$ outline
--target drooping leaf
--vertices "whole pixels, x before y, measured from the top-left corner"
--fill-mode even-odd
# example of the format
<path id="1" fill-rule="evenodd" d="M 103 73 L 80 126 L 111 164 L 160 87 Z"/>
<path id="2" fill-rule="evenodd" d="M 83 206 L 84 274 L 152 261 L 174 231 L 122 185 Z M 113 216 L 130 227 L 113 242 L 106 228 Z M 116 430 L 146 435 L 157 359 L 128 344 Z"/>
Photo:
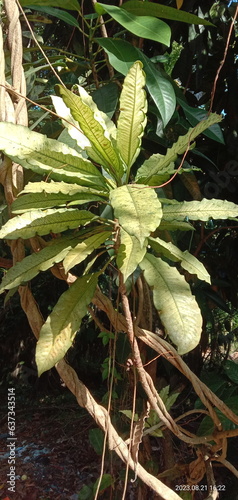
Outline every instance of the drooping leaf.
<path id="1" fill-rule="evenodd" d="M 53 367 L 58 361 L 62 359 L 67 351 L 71 346 L 76 333 L 80 326 L 82 319 L 87 312 L 87 308 L 94 294 L 97 284 L 99 273 L 89 275 L 85 275 L 77 279 L 70 287 L 67 291 L 62 294 L 52 312 L 41 329 L 39 338 L 36 349 L 36 360 L 39 376 L 45 371 Z"/>
<path id="2" fill-rule="evenodd" d="M 20 262 L 17 262 L 5 275 L 2 280 L 0 287 L 0 294 L 6 289 L 10 290 L 32 279 L 41 271 L 45 271 L 54 265 L 54 264 L 62 261 L 71 248 L 77 244 L 77 238 L 67 237 L 54 240 L 43 249 L 37 253 L 27 256 Z"/>
<path id="3" fill-rule="evenodd" d="M 51 232 L 56 233 L 62 232 L 69 229 L 73 229 L 79 227 L 79 226 L 88 224 L 92 219 L 96 219 L 97 217 L 89 211 L 83 210 L 61 208 L 63 209 L 49 209 L 44 211 L 38 210 L 34 210 L 15 217 L 11 219 L 4 225 L 0 231 L 0 238 L 13 239 L 21 238 L 26 239 L 39 235 L 45 235 Z"/>
<path id="4" fill-rule="evenodd" d="M 78 244 L 68 252 L 63 262 L 64 267 L 66 273 L 73 267 L 81 262 L 97 248 L 103 243 L 104 243 L 106 239 L 110 237 L 110 231 L 102 231 L 95 234 L 86 239 Z"/>
<path id="5" fill-rule="evenodd" d="M 145 2 L 137 0 L 129 0 L 123 4 L 122 8 L 133 14 L 138 15 L 145 15 L 154 16 L 171 20 L 184 22 L 189 24 L 204 25 L 213 25 L 210 22 L 193 14 L 183 11 L 167 6 L 151 2 Z"/>
<path id="6" fill-rule="evenodd" d="M 116 261 L 118 267 L 122 273 L 125 282 L 129 276 L 135 271 L 138 265 L 144 257 L 146 250 L 147 240 L 145 240 L 144 246 L 141 247 L 140 243 L 136 237 L 131 235 L 121 228 L 120 233 L 120 244 L 117 255 Z"/>
<path id="7" fill-rule="evenodd" d="M 105 123 L 102 119 L 102 116 L 93 100 L 82 87 L 78 87 L 81 96 L 76 95 L 60 85 L 57 85 L 60 95 L 68 108 L 69 108 L 73 117 L 79 124 L 80 128 L 91 144 L 91 148 L 87 145 L 86 148 L 91 158 L 103 165 L 106 171 L 116 179 L 120 178 L 123 174 L 123 169 L 121 161 L 112 143 Z"/>
<path id="8" fill-rule="evenodd" d="M 225 200 L 211 199 L 208 200 L 204 198 L 203 200 L 199 201 L 190 201 L 178 202 L 174 204 L 166 205 L 163 206 L 163 220 L 173 221 L 171 220 L 183 221 L 187 217 L 188 219 L 196 221 L 197 220 L 206 221 L 211 218 L 216 219 L 222 219 L 220 220 L 236 217 L 238 216 L 238 205 L 231 202 Z"/>
<path id="9" fill-rule="evenodd" d="M 194 256 L 189 252 L 187 250 L 183 252 L 171 242 L 166 242 L 160 238 L 156 238 L 149 237 L 149 243 L 156 252 L 160 253 L 172 261 L 181 263 L 181 266 L 191 274 L 196 274 L 199 279 L 207 282 L 211 284 L 210 276 L 203 264 Z"/>
<path id="10" fill-rule="evenodd" d="M 106 4 L 102 4 L 97 2 L 95 5 L 96 12 L 100 15 L 104 14 L 105 12 L 109 15 L 126 29 L 139 37 L 143 36 L 143 38 L 153 40 L 163 44 L 169 46 L 170 42 L 171 32 L 170 27 L 165 23 L 150 15 L 140 16 L 133 14 L 122 8 L 111 5 Z"/>
<path id="11" fill-rule="evenodd" d="M 103 177 L 96 167 L 88 160 L 84 158 L 78 153 L 65 144 L 55 140 L 47 138 L 46 136 L 30 130 L 26 127 L 9 123 L 2 122 L 0 125 L 0 149 L 15 162 L 19 163 L 25 168 L 30 169 L 39 174 L 49 174 L 53 179 L 74 182 L 81 185 L 92 186 L 95 188 L 99 186 L 107 190 L 105 181 Z"/>
<path id="12" fill-rule="evenodd" d="M 11 208 L 13 213 L 19 213 L 35 209 L 44 209 L 59 206 L 67 206 L 84 204 L 91 201 L 105 201 L 105 192 L 96 191 L 87 187 L 76 185 L 78 184 L 69 184 L 62 182 L 56 182 L 52 181 L 49 183 L 42 181 L 43 182 L 28 183 L 17 199 L 12 203 Z"/>
<path id="13" fill-rule="evenodd" d="M 141 269 L 143 270 L 146 281 L 153 290 L 153 298 L 155 306 L 158 311 L 166 332 L 174 344 L 177 345 L 179 354 L 184 354 L 196 347 L 200 340 L 202 325 L 202 318 L 200 310 L 187 282 L 180 274 L 176 268 L 170 266 L 161 259 L 147 253 L 140 265 Z"/>
<path id="14" fill-rule="evenodd" d="M 79 28 L 79 24 L 77 20 L 70 14 L 64 10 L 62 10 L 52 7 L 49 6 L 49 4 L 48 0 L 47 1 L 47 5 L 41 6 L 39 5 L 35 6 L 31 4 L 29 7 L 40 12 L 44 12 L 49 15 L 57 18 L 72 26 Z M 64 9 L 66 8 L 64 5 Z"/>
<path id="15" fill-rule="evenodd" d="M 64 9 L 80 11 L 80 7 L 78 1 L 79 0 L 47 0 L 47 6 L 63 8 Z M 45 6 L 46 4 L 46 0 L 20 0 L 20 4 L 24 7 L 26 7 L 26 6 L 30 8 L 34 6 Z"/>
<path id="16" fill-rule="evenodd" d="M 190 129 L 185 135 L 178 138 L 177 142 L 173 144 L 172 148 L 168 148 L 166 155 L 164 157 L 160 154 L 154 154 L 147 160 L 144 163 L 138 170 L 136 177 L 136 181 L 147 184 L 151 177 L 162 171 L 166 168 L 177 159 L 177 156 L 184 153 L 185 151 L 190 149 L 194 139 L 212 125 L 221 121 L 222 117 L 214 113 L 209 115 L 209 117 L 198 123 L 194 128 Z"/>
<path id="17" fill-rule="evenodd" d="M 128 168 L 128 172 L 127 175 L 129 176 L 130 169 L 140 152 L 141 141 L 144 131 L 147 119 L 146 117 L 147 107 L 146 93 L 143 87 L 145 86 L 145 76 L 142 70 L 142 62 L 136 61 L 125 78 L 120 98 L 120 113 L 117 125 L 117 146 L 121 156 Z"/>
<path id="18" fill-rule="evenodd" d="M 146 86 L 160 113 L 164 126 L 168 123 L 174 112 L 176 104 L 175 94 L 171 83 L 164 77 L 159 69 L 155 67 L 155 66 L 145 54 L 128 42 L 119 39 L 105 38 L 96 38 L 95 40 L 102 46 L 107 53 L 111 64 L 115 69 L 124 75 L 126 75 L 134 62 L 139 60 L 143 63 L 143 67 L 146 74 Z"/>
<path id="19" fill-rule="evenodd" d="M 149 189 L 145 186 L 138 185 L 134 184 L 132 185 L 125 185 L 111 191 L 110 196 L 110 200 L 113 207 L 115 216 L 119 221 L 120 226 L 130 235 L 136 237 L 139 241 L 142 249 L 146 237 L 157 228 L 160 222 L 162 215 L 161 205 L 156 193 L 153 189 Z"/>

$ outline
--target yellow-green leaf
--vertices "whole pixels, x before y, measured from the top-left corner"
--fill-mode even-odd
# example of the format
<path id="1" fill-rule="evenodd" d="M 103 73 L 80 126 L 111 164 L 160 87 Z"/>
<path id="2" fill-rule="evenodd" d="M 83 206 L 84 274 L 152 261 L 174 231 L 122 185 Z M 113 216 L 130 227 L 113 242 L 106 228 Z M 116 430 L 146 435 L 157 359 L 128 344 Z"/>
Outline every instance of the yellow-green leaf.
<path id="1" fill-rule="evenodd" d="M 182 267 L 186 270 L 191 274 L 196 274 L 199 279 L 211 283 L 210 275 L 209 274 L 204 266 L 196 257 L 186 250 L 187 251 L 182 251 L 171 242 L 166 242 L 159 238 L 149 238 L 149 243 L 154 250 L 159 253 L 163 255 L 167 258 L 175 262 L 180 262 Z"/>
<path id="2" fill-rule="evenodd" d="M 40 236 L 48 234 L 52 232 L 57 233 L 80 226 L 88 224 L 92 219 L 96 219 L 97 217 L 89 211 L 74 209 L 64 209 L 33 210 L 17 216 L 11 219 L 4 225 L 0 231 L 0 238 L 13 239 L 21 238 L 26 239 L 33 237 L 36 235 L 40 235 Z"/>
<path id="3" fill-rule="evenodd" d="M 170 204 L 163 206 L 163 219 L 166 221 L 171 221 L 173 220 L 182 221 L 186 218 L 192 220 L 197 220 L 206 221 L 211 218 L 224 220 L 225 219 L 236 217 L 238 216 L 238 205 L 231 202 L 225 200 L 211 199 L 209 200 L 204 198 L 203 200 L 199 201 L 187 201 Z"/>
<path id="4" fill-rule="evenodd" d="M 188 284 L 180 274 L 176 268 L 170 266 L 161 259 L 147 253 L 140 265 L 141 268 L 144 272 L 145 279 L 153 291 L 153 297 L 154 303 L 167 334 L 171 340 L 178 348 L 179 354 L 184 354 L 195 348 L 199 344 L 202 327 L 202 318 L 200 310 L 194 296 L 192 294 Z"/>
<path id="5" fill-rule="evenodd" d="M 102 116 L 93 100 L 82 87 L 78 86 L 80 96 L 76 95 L 60 85 L 57 85 L 58 90 L 66 105 L 70 110 L 73 117 L 78 123 L 82 132 L 90 142 L 91 147 L 86 145 L 85 148 L 92 159 L 100 163 L 104 167 L 106 171 L 114 177 L 115 180 L 120 179 L 123 174 L 123 168 L 121 160 L 111 141 L 109 132 L 108 132 L 105 121 L 103 120 Z"/>
<path id="6" fill-rule="evenodd" d="M 139 241 L 142 249 L 145 239 L 148 235 L 157 228 L 160 223 L 162 215 L 162 211 L 160 202 L 154 189 L 148 188 L 144 186 L 134 184 L 132 185 L 125 185 L 115 189 L 110 194 L 110 200 L 113 207 L 115 216 L 119 221 L 120 226 L 128 233 L 132 236 L 135 236 Z"/>
<path id="7" fill-rule="evenodd" d="M 90 254 L 103 243 L 104 243 L 107 238 L 109 238 L 111 233 L 108 231 L 102 231 L 99 233 L 91 236 L 78 244 L 68 252 L 66 257 L 63 262 L 64 268 L 66 273 L 73 267 L 81 262 Z"/>
<path id="8" fill-rule="evenodd" d="M 82 319 L 87 312 L 87 308 L 94 294 L 96 287 L 99 273 L 86 275 L 79 278 L 73 283 L 67 291 L 62 294 L 52 312 L 41 329 L 40 335 L 36 349 L 36 362 L 39 375 L 53 367 L 58 361 L 62 359 L 67 351 L 71 346 L 76 333 L 80 326 Z"/>
<path id="9" fill-rule="evenodd" d="M 130 169 L 140 152 L 141 141 L 144 131 L 147 119 L 146 117 L 147 105 L 146 94 L 144 89 L 145 83 L 145 75 L 142 69 L 143 66 L 141 61 L 136 61 L 125 78 L 120 99 L 120 113 L 117 125 L 117 146 L 120 152 L 121 156 L 128 168 L 128 176 Z"/>
<path id="10" fill-rule="evenodd" d="M 120 245 L 118 250 L 116 262 L 118 267 L 122 273 L 125 282 L 129 276 L 135 271 L 138 265 L 142 260 L 146 252 L 147 239 L 142 247 L 142 249 L 138 239 L 134 236 L 132 236 L 121 228 L 120 233 Z"/>

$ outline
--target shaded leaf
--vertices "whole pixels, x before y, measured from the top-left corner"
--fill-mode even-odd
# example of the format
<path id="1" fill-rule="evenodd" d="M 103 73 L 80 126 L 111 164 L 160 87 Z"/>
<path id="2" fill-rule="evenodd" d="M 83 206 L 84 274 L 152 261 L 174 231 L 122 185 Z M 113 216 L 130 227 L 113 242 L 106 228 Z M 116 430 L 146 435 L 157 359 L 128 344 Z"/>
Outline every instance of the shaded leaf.
<path id="1" fill-rule="evenodd" d="M 151 2 L 146 2 L 135 0 L 130 0 L 123 4 L 122 8 L 136 15 L 143 15 L 156 16 L 162 18 L 184 22 L 189 24 L 204 25 L 213 25 L 210 22 L 193 14 L 170 7 L 163 5 Z"/>
<path id="2" fill-rule="evenodd" d="M 226 374 L 233 383 L 238 384 L 238 364 L 233 361 L 227 360 L 223 366 L 223 368 Z"/>
<path id="3" fill-rule="evenodd" d="M 76 333 L 80 326 L 82 319 L 87 312 L 87 308 L 94 294 L 97 285 L 97 281 L 100 273 L 96 273 L 89 275 L 85 275 L 77 279 L 70 287 L 67 291 L 62 294 L 52 312 L 41 329 L 39 338 L 36 349 L 36 360 L 39 376 L 45 371 L 53 367 L 58 361 L 62 359 L 67 351 L 71 346 Z"/>
<path id="4" fill-rule="evenodd" d="M 90 212 L 85 210 L 71 209 L 66 209 L 49 209 L 44 211 L 36 210 L 19 215 L 11 219 L 4 225 L 0 231 L 0 238 L 13 239 L 21 238 L 26 239 L 39 235 L 41 236 L 51 233 L 49 232 L 58 233 L 70 229 L 76 228 L 82 225 L 88 224 L 92 219 L 96 219 L 96 216 Z"/>
<path id="5" fill-rule="evenodd" d="M 47 0 L 47 6 L 58 7 L 65 9 L 72 10 L 80 11 L 80 8 L 78 0 Z M 27 7 L 26 6 L 30 8 L 34 6 L 45 6 L 46 4 L 46 0 L 20 0 L 20 4 L 25 7 Z"/>
<path id="6" fill-rule="evenodd" d="M 39 5 L 35 6 L 31 4 L 32 5 L 28 7 L 38 11 L 40 12 L 44 12 L 49 15 L 53 16 L 59 19 L 72 26 L 79 28 L 79 24 L 77 20 L 70 14 L 64 10 L 61 10 L 53 7 L 49 7 L 49 3 L 51 3 L 47 1 L 47 5 L 41 6 Z M 64 9 L 66 8 L 64 4 Z"/>
<path id="7" fill-rule="evenodd" d="M 170 27 L 165 23 L 149 15 L 142 16 L 138 16 L 129 12 L 125 9 L 117 7 L 112 5 L 102 4 L 97 2 L 95 5 L 95 10 L 100 15 L 107 13 L 115 20 L 120 24 L 126 29 L 139 37 L 143 34 L 143 38 L 153 40 L 163 44 L 169 46 L 170 42 L 171 32 Z"/>
<path id="8" fill-rule="evenodd" d="M 162 215 L 161 205 L 156 193 L 153 189 L 147 189 L 134 184 L 132 185 L 125 185 L 111 191 L 110 196 L 110 200 L 114 210 L 115 216 L 118 219 L 121 226 L 129 235 L 134 236 L 139 240 L 141 247 L 143 247 L 145 239 L 149 234 L 157 228 L 160 222 Z"/>
<path id="9" fill-rule="evenodd" d="M 120 113 L 117 125 L 117 146 L 121 156 L 128 168 L 127 174 L 129 177 L 130 168 L 140 153 L 141 139 L 143 135 L 147 119 L 146 115 L 147 109 L 147 105 L 146 94 L 144 89 L 145 83 L 145 76 L 142 70 L 142 64 L 139 60 L 130 68 L 129 72 L 125 78 L 120 98 Z"/>
<path id="10" fill-rule="evenodd" d="M 159 258 L 157 258 L 148 253 L 140 264 L 141 268 L 144 272 L 145 279 L 153 291 L 153 298 L 155 306 L 158 311 L 161 320 L 165 328 L 165 331 L 175 345 L 177 345 L 179 354 L 184 354 L 195 348 L 200 340 L 202 325 L 202 318 L 201 313 L 194 297 L 191 292 L 189 285 L 176 269 L 171 267 Z"/>

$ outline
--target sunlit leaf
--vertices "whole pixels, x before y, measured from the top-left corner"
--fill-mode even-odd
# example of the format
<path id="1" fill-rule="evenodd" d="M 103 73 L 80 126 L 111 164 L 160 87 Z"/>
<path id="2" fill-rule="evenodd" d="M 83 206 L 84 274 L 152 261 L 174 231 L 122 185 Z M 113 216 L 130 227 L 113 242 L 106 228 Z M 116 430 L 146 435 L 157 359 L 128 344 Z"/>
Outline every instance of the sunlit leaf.
<path id="1" fill-rule="evenodd" d="M 165 22 L 161 21 L 156 18 L 149 15 L 142 16 L 138 16 L 129 12 L 125 9 L 117 7 L 112 5 L 102 4 L 97 2 L 95 5 L 95 9 L 100 15 L 106 12 L 115 20 L 120 24 L 126 29 L 139 37 L 143 36 L 143 38 L 153 40 L 164 45 L 169 46 L 170 42 L 171 32 L 170 28 Z"/>
<path id="2" fill-rule="evenodd" d="M 203 200 L 199 201 L 190 201 L 178 202 L 174 204 L 166 205 L 163 206 L 163 219 L 171 221 L 172 220 L 182 221 L 186 218 L 196 221 L 197 220 L 206 221 L 211 218 L 224 220 L 238 216 L 238 205 L 228 201 L 215 199 L 208 200 L 204 198 Z"/>
<path id="3" fill-rule="evenodd" d="M 110 195 L 110 199 L 114 212 L 115 216 L 118 220 L 121 227 L 132 236 L 134 236 L 139 240 L 141 247 L 143 247 L 145 239 L 153 231 L 157 228 L 160 222 L 162 215 L 161 205 L 156 193 L 153 189 L 146 189 L 146 185 L 145 187 L 134 185 L 125 185 L 111 191 Z"/>
<path id="4" fill-rule="evenodd" d="M 211 114 L 205 119 L 198 123 L 195 127 L 190 129 L 185 135 L 179 137 L 176 143 L 174 143 L 172 147 L 168 149 L 165 155 L 157 154 L 152 155 L 149 159 L 145 161 L 143 165 L 139 168 L 136 177 L 136 181 L 143 183 L 148 183 L 151 177 L 162 171 L 174 162 L 179 154 L 183 154 L 185 151 L 190 149 L 195 138 L 202 133 L 212 125 L 218 123 L 222 120 L 221 116 L 214 113 Z"/>
<path id="5" fill-rule="evenodd" d="M 189 285 L 176 269 L 171 267 L 161 259 L 148 253 L 139 265 L 144 272 L 144 276 L 147 282 L 153 291 L 153 297 L 154 303 L 165 329 L 165 331 L 172 341 L 178 348 L 179 354 L 184 354 L 195 348 L 200 340 L 202 325 L 202 315 L 195 299 L 191 292 Z"/>
<path id="6" fill-rule="evenodd" d="M 66 209 L 62 208 L 62 209 L 34 210 L 15 217 L 11 219 L 4 225 L 0 231 L 0 238 L 13 239 L 21 238 L 26 239 L 39 235 L 45 235 L 51 233 L 49 232 L 58 233 L 70 229 L 76 228 L 82 225 L 88 224 L 92 219 L 96 219 L 96 216 L 90 212 L 85 210 L 71 209 Z"/>
<path id="7" fill-rule="evenodd" d="M 82 319 L 87 312 L 87 308 L 94 294 L 97 284 L 99 273 L 86 275 L 79 278 L 73 283 L 67 291 L 62 294 L 52 312 L 41 329 L 39 338 L 36 349 L 36 360 L 39 376 L 45 371 L 53 367 L 58 361 L 62 359 L 67 351 L 71 346 L 76 333 L 80 326 Z"/>
<path id="8" fill-rule="evenodd" d="M 74 150 L 65 144 L 55 140 L 47 138 L 46 136 L 30 130 L 26 127 L 9 123 L 2 122 L 0 125 L 0 149 L 15 162 L 19 163 L 25 168 L 30 169 L 39 174 L 47 174 L 54 179 L 72 182 L 82 185 L 98 187 L 100 186 L 106 189 L 106 183 L 102 175 L 96 167 L 88 160 L 84 158 Z"/>
<path id="9" fill-rule="evenodd" d="M 172 261 L 181 263 L 181 266 L 191 274 L 196 274 L 199 279 L 211 283 L 210 276 L 203 264 L 193 255 L 189 252 L 187 250 L 183 252 L 176 246 L 170 242 L 166 242 L 160 238 L 156 238 L 149 237 L 149 243 L 154 250 Z"/>
<path id="10" fill-rule="evenodd" d="M 120 178 L 123 173 L 123 168 L 118 154 L 112 144 L 108 130 L 102 116 L 93 100 L 82 87 L 77 86 L 80 92 L 80 96 L 76 95 L 72 92 L 60 85 L 57 85 L 58 90 L 66 105 L 70 110 L 73 117 L 78 123 L 82 132 L 87 138 L 91 145 L 86 147 L 87 150 L 92 159 L 99 162 L 106 170 L 110 174 L 116 179 Z"/>
<path id="11" fill-rule="evenodd" d="M 73 267 L 81 262 L 97 248 L 103 243 L 104 243 L 106 239 L 110 237 L 110 231 L 102 231 L 87 238 L 85 237 L 84 241 L 79 243 L 67 253 L 67 255 L 63 262 L 64 267 L 66 273 Z"/>
<path id="12" fill-rule="evenodd" d="M 117 146 L 124 161 L 128 168 L 128 176 L 129 174 L 130 168 L 139 154 L 141 143 L 141 139 L 143 135 L 147 119 L 146 117 L 147 107 L 146 93 L 143 87 L 145 86 L 145 76 L 142 70 L 142 63 L 139 61 L 134 64 L 125 78 L 120 98 L 120 113 L 117 125 Z"/>
<path id="13" fill-rule="evenodd" d="M 147 239 L 145 241 L 144 246 L 141 246 L 138 240 L 135 236 L 132 236 L 121 228 L 120 233 L 120 245 L 118 250 L 116 262 L 118 267 L 122 273 L 125 282 L 129 276 L 134 272 L 138 265 L 142 260 L 146 252 Z"/>

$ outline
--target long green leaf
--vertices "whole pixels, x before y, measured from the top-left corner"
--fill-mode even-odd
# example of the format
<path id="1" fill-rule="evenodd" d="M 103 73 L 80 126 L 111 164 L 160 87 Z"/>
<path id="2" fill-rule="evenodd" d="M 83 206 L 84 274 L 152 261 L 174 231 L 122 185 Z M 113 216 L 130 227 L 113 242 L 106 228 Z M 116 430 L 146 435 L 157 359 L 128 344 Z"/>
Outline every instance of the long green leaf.
<path id="1" fill-rule="evenodd" d="M 186 251 L 182 251 L 177 247 L 170 242 L 166 242 L 160 238 L 156 238 L 149 237 L 149 243 L 154 250 L 172 261 L 181 263 L 181 266 L 191 274 L 196 274 L 199 279 L 211 283 L 210 276 L 203 264 L 194 256 L 190 252 Z"/>
<path id="2" fill-rule="evenodd" d="M 117 255 L 116 261 L 118 267 L 122 273 L 125 282 L 129 276 L 135 271 L 138 265 L 142 260 L 146 252 L 147 239 L 146 239 L 142 248 L 138 240 L 135 236 L 132 236 L 121 228 L 120 233 L 120 244 Z"/>
<path id="3" fill-rule="evenodd" d="M 91 157 L 96 161 L 100 161 L 108 173 L 112 175 L 116 179 L 120 179 L 123 174 L 123 169 L 121 161 L 111 141 L 110 136 L 105 123 L 102 119 L 102 116 L 93 100 L 82 87 L 78 86 L 80 97 L 60 85 L 57 85 L 60 95 L 68 108 L 69 108 L 73 117 L 79 124 L 80 128 L 91 144 L 92 148 L 86 147 L 86 148 Z"/>
<path id="4" fill-rule="evenodd" d="M 236 217 L 238 216 L 238 205 L 228 201 L 224 200 L 211 199 L 211 200 L 204 199 L 200 201 L 190 201 L 178 202 L 174 204 L 164 205 L 163 208 L 163 219 L 169 221 L 173 220 L 182 221 L 186 218 L 193 220 L 197 220 L 206 221 L 211 218 L 216 219 L 222 219 L 220 220 Z"/>
<path id="5" fill-rule="evenodd" d="M 159 17 L 176 21 L 184 22 L 189 24 L 204 25 L 208 25 L 212 26 L 212 23 L 208 21 L 193 14 L 177 9 L 163 5 L 151 2 L 145 2 L 137 0 L 129 0 L 123 4 L 122 8 L 133 14 L 142 16 L 146 15 Z"/>
<path id="6" fill-rule="evenodd" d="M 59 19 L 72 26 L 79 28 L 79 24 L 77 20 L 70 14 L 64 10 L 62 10 L 52 7 L 49 6 L 49 4 L 48 0 L 47 1 L 48 5 L 40 6 L 38 5 L 37 7 L 32 5 L 27 6 L 29 7 L 40 12 L 44 12 L 49 15 L 53 16 Z M 66 8 L 64 5 L 64 9 Z"/>
<path id="7" fill-rule="evenodd" d="M 47 0 L 47 6 L 63 8 L 64 9 L 80 11 L 80 8 L 78 0 Z M 25 7 L 36 6 L 34 7 L 41 6 L 45 6 L 46 4 L 46 0 L 20 0 L 20 4 Z"/>
<path id="8" fill-rule="evenodd" d="M 143 187 L 135 185 L 125 185 L 111 191 L 110 196 L 110 200 L 113 207 L 115 216 L 119 221 L 120 226 L 128 233 L 132 236 L 135 236 L 139 241 L 142 249 L 145 239 L 148 235 L 157 228 L 160 222 L 162 214 L 161 205 L 156 193 L 153 189 L 146 189 L 146 186 Z"/>
<path id="9" fill-rule="evenodd" d="M 24 258 L 21 262 L 17 262 L 13 267 L 9 269 L 3 278 L 0 287 L 0 294 L 6 289 L 10 290 L 19 285 L 25 283 L 35 277 L 41 271 L 45 271 L 51 267 L 56 263 L 61 262 L 73 246 L 77 245 L 77 238 L 68 237 L 64 238 L 62 238 L 55 240 L 46 247 L 37 253 L 35 253 Z"/>
<path id="10" fill-rule="evenodd" d="M 104 243 L 107 238 L 109 238 L 111 233 L 108 231 L 102 231 L 99 233 L 91 236 L 78 244 L 68 252 L 63 262 L 64 268 L 66 273 L 73 267 L 81 262 L 97 248 L 103 243 Z"/>
<path id="11" fill-rule="evenodd" d="M 66 292 L 62 294 L 56 305 L 41 330 L 36 349 L 36 360 L 39 376 L 45 371 L 53 367 L 58 361 L 62 359 L 67 351 L 71 346 L 76 333 L 80 326 L 82 319 L 87 312 L 87 308 L 94 294 L 98 279 L 99 273 L 86 275 L 79 278 L 74 282 Z"/>
<path id="12" fill-rule="evenodd" d="M 143 67 L 146 74 L 146 86 L 160 113 L 164 126 L 168 123 L 174 112 L 176 104 L 175 94 L 171 83 L 164 77 L 159 69 L 155 67 L 155 66 L 145 54 L 128 42 L 119 39 L 105 38 L 96 38 L 95 40 L 102 46 L 107 53 L 111 64 L 115 69 L 124 75 L 126 75 L 134 62 L 139 60 L 143 63 Z"/>
<path id="13" fill-rule="evenodd" d="M 136 177 L 136 181 L 147 184 L 152 176 L 156 175 L 158 173 L 162 172 L 176 160 L 179 154 L 183 154 L 186 150 L 190 148 L 195 138 L 202 133 L 212 125 L 218 123 L 222 120 L 221 116 L 214 113 L 209 115 L 207 119 L 205 119 L 197 124 L 196 127 L 190 129 L 185 135 L 178 138 L 177 142 L 173 144 L 172 148 L 169 148 L 165 156 L 158 154 L 153 155 L 147 160 L 144 163 L 138 170 Z"/>
<path id="14" fill-rule="evenodd" d="M 166 332 L 172 341 L 178 348 L 179 354 L 184 354 L 195 348 L 198 344 L 200 340 L 202 325 L 202 318 L 200 310 L 187 282 L 185 281 L 184 277 L 180 275 L 176 268 L 170 266 L 162 260 L 148 253 L 140 264 L 141 269 L 143 270 L 146 281 L 153 290 L 153 298 L 155 306 L 158 311 Z"/>
<path id="15" fill-rule="evenodd" d="M 35 209 L 45 209 L 60 206 L 67 206 L 84 204 L 93 201 L 105 201 L 105 192 L 101 192 L 92 190 L 89 188 L 75 184 L 69 184 L 62 182 L 56 182 L 52 181 L 49 183 L 43 181 L 41 182 L 29 183 L 24 189 L 16 200 L 11 205 L 12 212 L 16 214 L 19 213 Z"/>
<path id="16" fill-rule="evenodd" d="M 170 27 L 166 23 L 148 15 L 142 16 L 138 16 L 127 11 L 128 10 L 111 5 L 96 3 L 95 8 L 96 12 L 100 15 L 106 13 L 108 14 L 126 29 L 139 37 L 143 36 L 143 38 L 153 40 L 163 44 L 169 46 L 170 42 L 171 32 Z"/>
<path id="17" fill-rule="evenodd" d="M 49 139 L 45 136 L 36 132 L 30 130 L 26 127 L 9 123 L 2 122 L 0 125 L 0 149 L 14 161 L 18 162 L 25 168 L 30 169 L 40 174 L 46 173 L 56 180 L 64 180 L 82 185 L 97 187 L 107 189 L 105 181 L 103 177 L 96 167 L 88 160 L 84 158 L 78 153 L 65 144 L 55 140 Z"/>
<path id="18" fill-rule="evenodd" d="M 92 219 L 96 219 L 97 217 L 89 211 L 74 209 L 66 209 L 49 209 L 44 211 L 36 210 L 17 216 L 11 219 L 4 225 L 0 231 L 0 238 L 13 239 L 21 238 L 26 239 L 39 235 L 45 235 L 51 232 L 56 233 L 62 232 L 69 229 L 73 229 L 79 226 L 88 224 Z"/>
<path id="19" fill-rule="evenodd" d="M 147 119 L 146 115 L 147 109 L 147 105 L 146 94 L 144 89 L 145 83 L 145 78 L 144 73 L 142 70 L 142 63 L 139 61 L 134 64 L 125 78 L 120 98 L 120 113 L 117 125 L 117 146 L 121 156 L 128 168 L 127 176 L 129 177 L 130 169 L 140 152 L 141 140 L 146 124 Z"/>

